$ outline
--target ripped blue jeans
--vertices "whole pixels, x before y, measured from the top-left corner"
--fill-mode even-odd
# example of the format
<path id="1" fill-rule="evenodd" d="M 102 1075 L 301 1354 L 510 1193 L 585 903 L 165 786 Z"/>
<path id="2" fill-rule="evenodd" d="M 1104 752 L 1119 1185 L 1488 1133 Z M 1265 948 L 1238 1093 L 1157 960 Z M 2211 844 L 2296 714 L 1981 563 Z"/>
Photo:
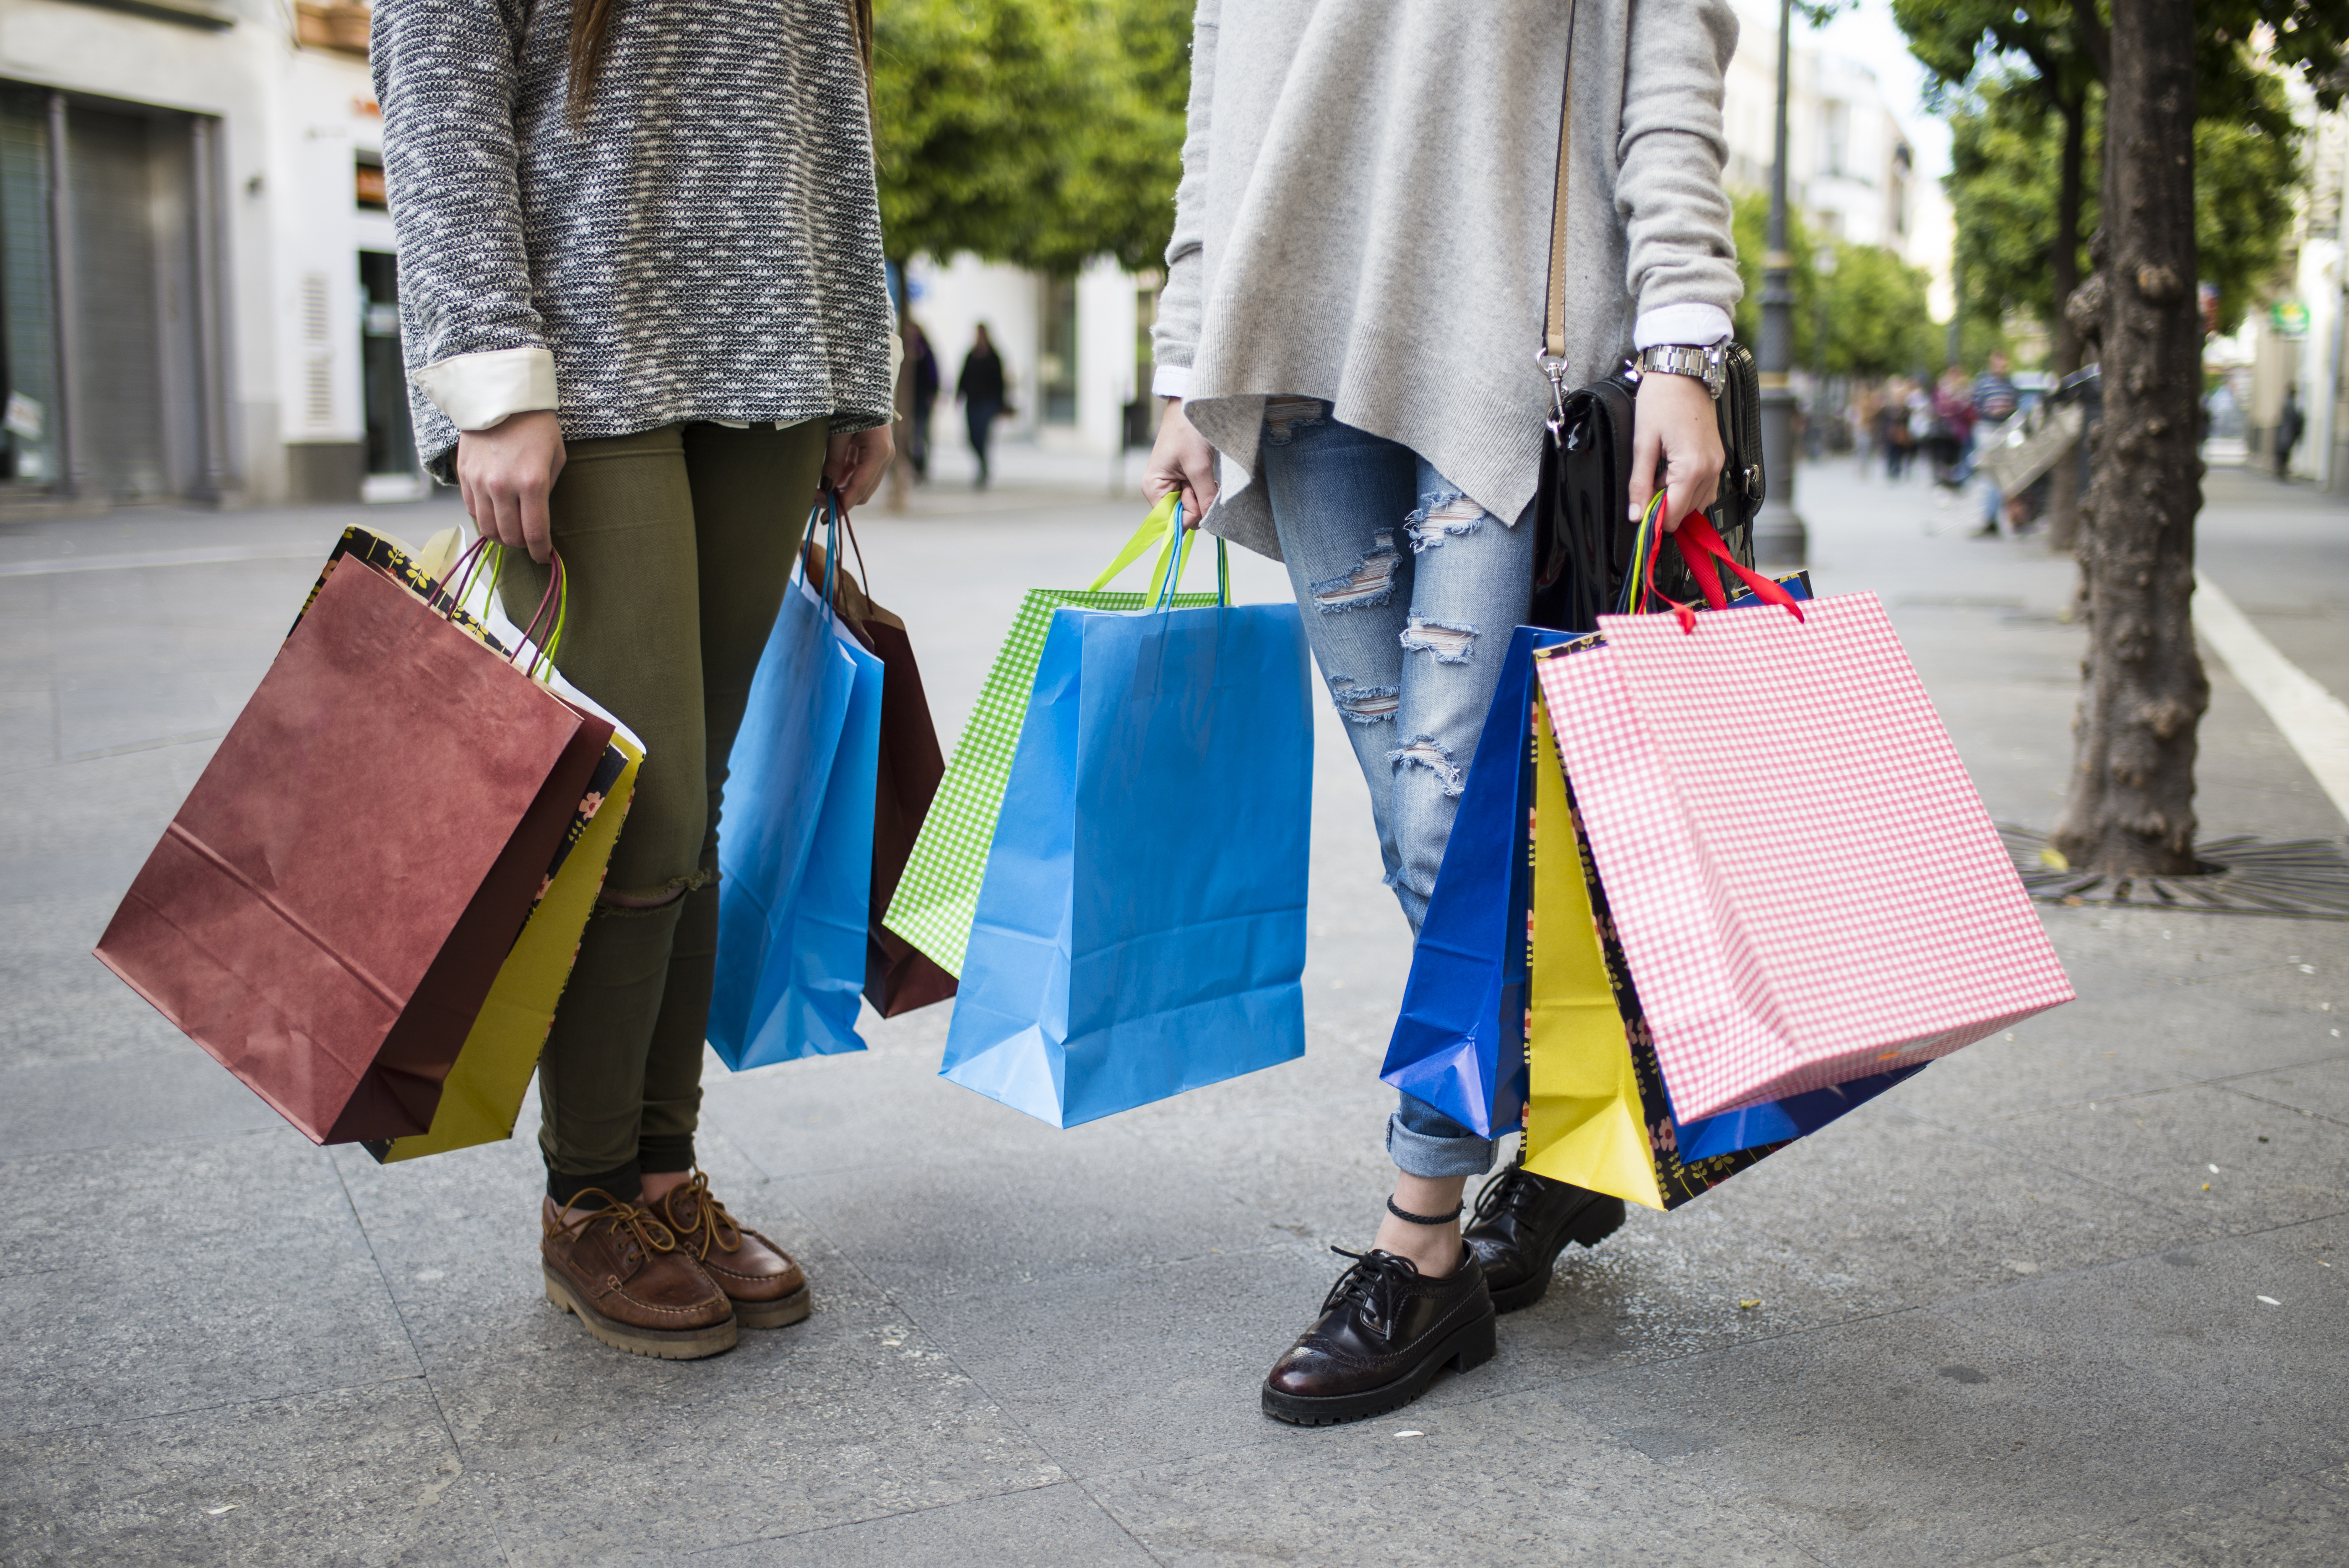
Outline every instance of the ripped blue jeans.
<path id="1" fill-rule="evenodd" d="M 1257 464 L 1309 641 L 1370 789 L 1388 886 L 1394 891 L 1415 935 L 1424 915 L 1499 674 L 1498 658 L 1527 611 L 1534 542 L 1530 511 L 1513 526 L 1485 511 L 1408 448 L 1333 420 L 1324 401 L 1276 397 L 1268 400 Z M 1407 1094 L 1388 1126 L 1388 1149 L 1402 1171 L 1427 1178 L 1472 1175 L 1491 1168 L 1494 1145 Z"/>

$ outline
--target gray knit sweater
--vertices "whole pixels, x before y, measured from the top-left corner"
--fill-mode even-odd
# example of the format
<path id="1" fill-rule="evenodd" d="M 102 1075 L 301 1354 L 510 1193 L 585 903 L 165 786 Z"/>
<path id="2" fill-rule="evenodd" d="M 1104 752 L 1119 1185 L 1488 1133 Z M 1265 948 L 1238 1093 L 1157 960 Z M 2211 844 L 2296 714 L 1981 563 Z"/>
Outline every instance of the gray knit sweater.
<path id="1" fill-rule="evenodd" d="M 1515 521 L 1534 494 L 1548 391 L 1538 367 L 1567 54 L 1567 0 L 1202 0 L 1196 11 L 1188 136 L 1155 342 L 1158 392 L 1185 397 L 1186 415 L 1226 460 L 1225 494 L 1204 525 L 1265 553 L 1278 554 L 1262 487 L 1244 482 L 1256 459 L 1263 397 L 1287 393 L 1330 400 L 1336 418 L 1410 447 L 1492 513 Z M 1576 381 L 1596 378 L 1636 344 L 1719 342 L 1741 293 L 1723 187 L 1723 77 L 1739 31 L 1726 0 L 1580 0 L 1575 21 L 1568 339 Z"/>
<path id="2" fill-rule="evenodd" d="M 828 418 L 843 430 L 882 424 L 891 417 L 890 330 L 865 91 L 844 0 L 628 0 L 618 5 L 598 88 L 584 126 L 565 121 L 569 0 L 377 0 L 371 63 L 385 124 L 385 165 L 398 249 L 402 334 L 420 454 L 442 477 L 457 434 L 519 408 L 557 406 L 566 438 L 608 438 L 685 420 L 782 421 Z"/>

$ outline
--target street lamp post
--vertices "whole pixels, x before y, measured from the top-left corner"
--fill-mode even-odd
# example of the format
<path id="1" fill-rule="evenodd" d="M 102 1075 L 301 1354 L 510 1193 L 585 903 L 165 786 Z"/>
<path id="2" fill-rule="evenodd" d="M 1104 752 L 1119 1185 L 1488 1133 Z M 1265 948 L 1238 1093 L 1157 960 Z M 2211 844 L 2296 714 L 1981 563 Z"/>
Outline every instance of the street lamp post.
<path id="1" fill-rule="evenodd" d="M 1775 150 L 1765 255 L 1763 260 L 1762 334 L 1759 371 L 1764 459 L 1769 490 L 1754 528 L 1757 561 L 1769 566 L 1799 567 L 1807 563 L 1807 535 L 1805 524 L 1794 509 L 1795 473 L 1793 444 L 1794 394 L 1790 384 L 1793 353 L 1793 296 L 1787 234 L 1787 181 L 1791 41 L 1791 0 L 1780 0 Z"/>

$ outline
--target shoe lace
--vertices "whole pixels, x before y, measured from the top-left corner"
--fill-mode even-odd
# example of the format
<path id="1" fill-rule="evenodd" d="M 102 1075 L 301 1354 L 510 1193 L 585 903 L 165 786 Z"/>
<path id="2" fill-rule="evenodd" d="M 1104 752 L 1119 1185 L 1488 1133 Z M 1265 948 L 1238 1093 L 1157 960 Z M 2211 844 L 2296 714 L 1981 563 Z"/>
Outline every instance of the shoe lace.
<path id="1" fill-rule="evenodd" d="M 578 1192 L 564 1209 L 558 1211 L 556 1218 L 544 1222 L 544 1231 L 550 1238 L 559 1234 L 574 1241 L 597 1222 L 609 1222 L 615 1231 L 628 1231 L 648 1253 L 667 1253 L 679 1249 L 676 1234 L 647 1208 L 622 1201 L 604 1190 L 590 1188 Z M 602 1208 L 574 1214 L 585 1199 L 602 1199 Z"/>
<path id="2" fill-rule="evenodd" d="M 1418 1268 L 1409 1260 L 1378 1250 L 1357 1253 L 1333 1245 L 1330 1250 L 1339 1255 L 1355 1260 L 1352 1265 L 1332 1286 L 1320 1310 L 1325 1314 L 1343 1305 L 1352 1304 L 1368 1310 L 1369 1315 L 1381 1322 L 1392 1320 L 1394 1298 L 1420 1277 Z"/>
<path id="3" fill-rule="evenodd" d="M 685 1240 L 698 1236 L 698 1246 L 694 1255 L 698 1261 L 706 1260 L 714 1242 L 721 1252 L 731 1253 L 740 1249 L 742 1233 L 723 1204 L 711 1191 L 705 1173 L 697 1169 L 688 1183 L 673 1191 L 666 1201 L 668 1212 Z M 681 1199 L 688 1214 L 679 1220 L 676 1206 Z"/>
<path id="4" fill-rule="evenodd" d="M 1480 1190 L 1476 1202 L 1472 1223 L 1481 1224 L 1517 1207 L 1538 1194 L 1539 1187 L 1521 1167 L 1511 1165 L 1496 1172 Z"/>

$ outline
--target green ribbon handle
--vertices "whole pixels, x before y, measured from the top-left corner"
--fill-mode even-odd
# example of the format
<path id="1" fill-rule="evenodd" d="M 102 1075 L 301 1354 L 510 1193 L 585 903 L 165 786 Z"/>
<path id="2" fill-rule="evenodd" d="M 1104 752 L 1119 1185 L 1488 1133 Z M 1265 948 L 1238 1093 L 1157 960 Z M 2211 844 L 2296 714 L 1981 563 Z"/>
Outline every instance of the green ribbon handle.
<path id="1" fill-rule="evenodd" d="M 1151 570 L 1148 598 L 1153 609 L 1170 608 L 1189 556 L 1195 531 L 1185 528 L 1178 491 L 1169 491 L 1154 508 L 1108 566 L 1090 584 L 1088 592 L 1100 591 L 1127 567 L 1155 547 L 1156 556 Z M 1219 603 L 1228 606 L 1231 603 L 1226 544 L 1219 536 L 1216 541 Z"/>

